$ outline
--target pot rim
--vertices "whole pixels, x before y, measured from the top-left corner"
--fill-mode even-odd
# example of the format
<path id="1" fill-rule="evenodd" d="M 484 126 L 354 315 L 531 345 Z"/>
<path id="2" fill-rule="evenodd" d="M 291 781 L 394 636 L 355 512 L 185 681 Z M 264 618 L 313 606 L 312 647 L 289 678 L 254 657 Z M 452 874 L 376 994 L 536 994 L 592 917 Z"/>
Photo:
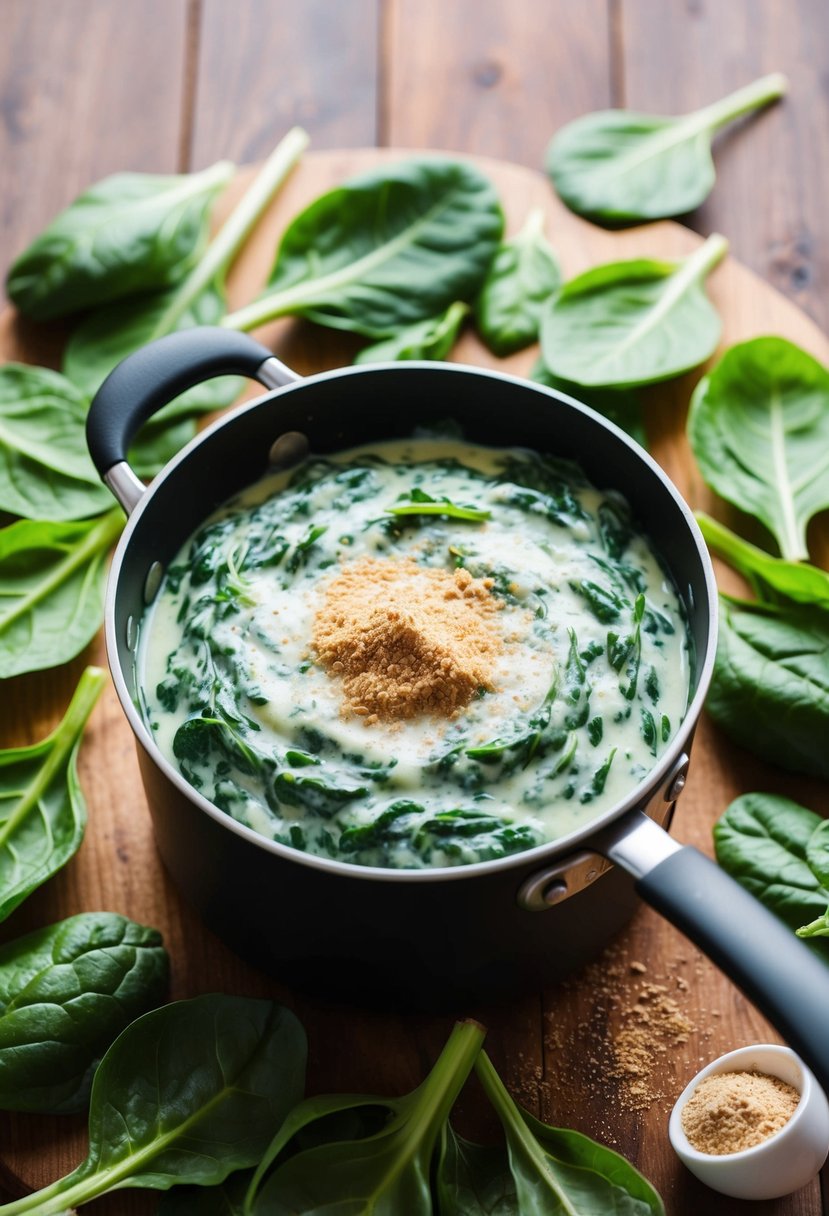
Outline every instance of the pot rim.
<path id="1" fill-rule="evenodd" d="M 563 392 L 510 373 L 465 364 L 435 361 L 406 361 L 339 367 L 298 379 L 234 406 L 195 435 L 156 475 L 129 516 L 114 553 L 107 581 L 105 604 L 105 636 L 108 661 L 116 691 L 135 738 L 162 773 L 192 803 L 220 825 L 266 853 L 325 872 L 356 879 L 421 883 L 480 877 L 511 869 L 542 867 L 551 860 L 588 844 L 592 837 L 633 809 L 643 809 L 658 793 L 684 753 L 688 752 L 710 683 L 717 642 L 717 586 L 709 553 L 692 511 L 661 466 L 623 430 L 601 414 Z M 234 819 L 195 790 L 163 755 L 131 696 L 121 665 L 115 628 L 118 581 L 129 552 L 131 538 L 158 490 L 206 439 L 217 431 L 234 424 L 241 416 L 273 400 L 318 382 L 390 371 L 405 373 L 419 369 L 467 374 L 506 382 L 562 402 L 588 416 L 597 425 L 611 430 L 656 477 L 681 513 L 696 549 L 707 590 L 704 604 L 691 603 L 691 613 L 707 612 L 709 629 L 705 655 L 695 654 L 696 687 L 682 722 L 664 755 L 623 800 L 565 835 L 501 858 L 459 865 L 414 869 L 368 866 L 309 853 L 270 839 Z"/>

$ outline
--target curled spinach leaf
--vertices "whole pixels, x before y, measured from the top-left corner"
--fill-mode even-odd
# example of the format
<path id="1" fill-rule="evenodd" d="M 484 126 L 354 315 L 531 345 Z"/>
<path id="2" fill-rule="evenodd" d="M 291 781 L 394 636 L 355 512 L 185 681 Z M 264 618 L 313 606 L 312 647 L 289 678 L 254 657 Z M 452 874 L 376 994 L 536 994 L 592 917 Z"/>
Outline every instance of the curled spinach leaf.
<path id="1" fill-rule="evenodd" d="M 462 324 L 469 311 L 469 304 L 456 300 L 443 312 L 435 317 L 418 321 L 360 351 L 353 361 L 358 364 L 382 361 L 407 360 L 441 360 L 446 358 L 456 342 Z"/>
<path id="2" fill-rule="evenodd" d="M 418 1088 L 401 1098 L 382 1098 L 363 1095 L 328 1095 L 307 1100 L 292 1111 L 264 1156 L 252 1180 L 245 1211 L 254 1216 L 297 1216 L 301 1213 L 337 1212 L 345 1216 L 368 1212 L 391 1215 L 430 1216 L 433 1210 L 430 1183 L 431 1159 L 443 1125 L 469 1072 L 484 1036 L 483 1028 L 473 1021 L 457 1024 L 429 1075 Z M 364 1108 L 386 1114 L 381 1130 L 352 1139 L 329 1140 L 285 1157 L 284 1151 L 301 1131 L 308 1132 L 314 1122 L 351 1110 L 359 1116 Z"/>
<path id="3" fill-rule="evenodd" d="M 478 330 L 487 347 L 497 355 L 505 356 L 527 346 L 538 339 L 541 306 L 560 285 L 562 276 L 557 259 L 543 233 L 544 213 L 539 209 L 530 213 L 523 229 L 514 237 L 500 246 L 490 267 L 474 306 L 474 314 Z"/>
<path id="4" fill-rule="evenodd" d="M 320 197 L 294 219 L 284 233 L 264 296 L 227 317 L 223 324 L 246 331 L 282 315 L 301 315 L 327 326 L 349 330 L 375 339 L 390 336 L 417 322 L 437 317 L 455 301 L 469 301 L 477 293 L 502 235 L 503 215 L 493 186 L 474 166 L 448 157 L 419 157 L 366 172 Z"/>
<path id="5" fill-rule="evenodd" d="M 9 363 L 0 368 L 0 511 L 34 520 L 66 521 L 99 514 L 111 506 L 111 495 L 101 481 L 89 457 L 84 430 L 89 401 L 64 377 L 45 368 Z"/>
<path id="6" fill-rule="evenodd" d="M 625 1158 L 577 1131 L 550 1127 L 520 1108 L 511 1098 L 484 1051 L 480 1052 L 475 1062 L 476 1073 L 504 1128 L 507 1150 L 490 1150 L 464 1142 L 450 1129 L 444 1137 L 437 1178 L 439 1216 L 492 1216 L 508 1212 L 513 1216 L 536 1216 L 542 1212 L 551 1216 L 568 1216 L 576 1212 L 598 1216 L 604 1213 L 623 1212 L 628 1216 L 664 1216 L 664 1204 L 655 1189 Z"/>
<path id="7" fill-rule="evenodd" d="M 705 540 L 712 551 L 721 556 L 746 579 L 760 598 L 772 601 L 779 598 L 805 604 L 818 605 L 829 611 L 829 573 L 805 562 L 793 562 L 782 560 L 747 542 L 705 513 L 697 512 L 696 517 Z"/>
<path id="8" fill-rule="evenodd" d="M 64 718 L 54 732 L 35 745 L 0 751 L 0 920 L 4 920 L 25 898 L 57 872 L 76 852 L 83 837 L 86 821 L 86 807 L 77 774 L 76 759 L 84 727 L 106 680 L 104 670 L 91 667 L 84 671 Z"/>
<path id="9" fill-rule="evenodd" d="M 184 1182 L 207 1186 L 221 1184 L 230 1173 L 256 1165 L 284 1118 L 302 1095 L 306 1050 L 305 1035 L 293 1013 L 269 1001 L 212 994 L 160 1007 L 132 1022 L 107 1051 L 94 1077 L 90 1104 L 88 1156 L 74 1171 L 52 1184 L 0 1208 L 0 1216 L 19 1216 L 30 1211 L 38 1216 L 56 1216 L 108 1192 L 130 1186 L 164 1190 Z"/>
<path id="10" fill-rule="evenodd" d="M 714 185 L 715 173 L 711 153 L 711 138 L 727 122 L 781 97 L 788 86 L 784 76 L 774 72 L 714 103 L 681 117 L 664 117 L 618 109 L 588 113 L 558 130 L 546 153 L 546 168 L 560 197 L 574 212 L 607 224 L 633 222 L 685 214 L 702 203 Z"/>
<path id="11" fill-rule="evenodd" d="M 295 128 L 281 141 L 215 238 L 207 245 L 186 276 L 164 291 L 126 299 L 113 307 L 94 311 L 73 332 L 64 351 L 63 371 L 91 399 L 108 372 L 128 354 L 156 338 L 198 325 L 218 324 L 226 314 L 225 281 L 228 270 L 257 220 L 307 145 L 307 135 Z M 241 384 L 237 377 L 223 377 L 187 391 L 156 416 L 156 428 L 160 422 L 226 406 L 235 398 Z"/>
<path id="12" fill-rule="evenodd" d="M 688 428 L 692 449 L 705 481 L 724 498 L 757 517 L 775 537 L 782 556 L 789 560 L 807 559 L 806 526 L 812 516 L 829 505 L 829 371 L 804 350 L 780 337 L 761 337 L 732 346 L 697 387 L 692 398 Z"/>
<path id="13" fill-rule="evenodd" d="M 386 509 L 387 513 L 394 516 L 441 516 L 467 522 L 483 522 L 491 517 L 491 512 L 487 509 L 467 504 L 456 504 L 446 497 L 435 498 L 415 485 L 407 499 L 402 496 L 391 506 Z"/>
<path id="14" fill-rule="evenodd" d="M 786 769 L 829 778 L 829 756 L 825 745 L 829 732 L 829 669 L 825 660 L 829 650 L 829 613 L 819 608 L 791 602 L 785 604 L 732 602 L 721 596 L 720 629 L 715 667 L 706 705 L 711 717 L 739 744 Z"/>
<path id="15" fill-rule="evenodd" d="M 228 183 L 236 167 L 224 160 L 199 173 L 182 175 L 115 174 L 95 184 L 67 207 L 12 265 L 6 282 L 8 296 L 22 313 L 37 320 L 50 320 L 134 294 L 165 287 L 181 278 L 206 240 L 211 205 L 218 191 Z"/>
<path id="16" fill-rule="evenodd" d="M 599 265 L 565 283 L 546 306 L 541 323 L 542 360 L 552 375 L 579 385 L 628 388 L 669 379 L 695 367 L 712 355 L 720 336 L 720 319 L 704 293 L 706 276 L 727 252 L 726 238 L 715 234 L 686 259 L 676 262 L 641 259 Z"/>
<path id="17" fill-rule="evenodd" d="M 749 793 L 734 800 L 714 826 L 713 832 L 716 858 L 721 867 L 795 931 L 825 920 L 829 899 L 829 873 L 826 866 L 827 823 L 815 813 L 785 797 L 766 793 Z M 812 934 L 802 934 L 811 938 L 809 945 L 829 963 L 829 943 Z"/>
<path id="18" fill-rule="evenodd" d="M 86 1105 L 94 1072 L 106 1049 L 131 1020 L 160 1001 L 167 986 L 168 960 L 159 933 L 112 912 L 80 914 L 0 946 L 0 1108 L 7 1110 L 65 1112 L 81 1111 Z"/>
<path id="19" fill-rule="evenodd" d="M 102 516 L 85 521 L 57 523 L 24 519 L 0 530 L 0 678 L 60 665 L 77 655 L 90 641 L 102 623 L 107 554 L 123 528 L 124 516 L 119 507 Z"/>

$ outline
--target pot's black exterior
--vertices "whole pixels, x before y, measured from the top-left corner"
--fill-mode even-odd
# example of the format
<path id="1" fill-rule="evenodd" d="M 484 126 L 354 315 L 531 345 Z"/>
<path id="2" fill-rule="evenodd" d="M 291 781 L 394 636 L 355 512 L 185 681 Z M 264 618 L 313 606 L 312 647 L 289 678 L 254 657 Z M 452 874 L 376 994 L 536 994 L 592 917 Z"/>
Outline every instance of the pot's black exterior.
<path id="1" fill-rule="evenodd" d="M 627 919 L 636 905 L 632 879 L 618 869 L 610 870 L 584 891 L 543 912 L 528 912 L 516 899 L 523 880 L 574 850 L 589 848 L 594 829 L 633 806 L 646 806 L 661 821 L 670 809 L 663 796 L 669 772 L 690 741 L 704 690 L 697 687 L 689 715 L 644 789 L 594 824 L 566 839 L 502 861 L 449 871 L 421 872 L 380 871 L 316 859 L 268 842 L 229 820 L 192 791 L 158 753 L 135 707 L 135 647 L 149 573 L 156 562 L 165 567 L 195 528 L 219 504 L 266 472 L 271 444 L 287 430 L 307 434 L 313 452 L 326 452 L 377 439 L 411 434 L 414 427 L 450 418 L 460 423 L 465 438 L 491 444 L 531 447 L 578 461 L 595 485 L 621 490 L 667 566 L 684 603 L 696 655 L 709 655 L 711 638 L 711 582 L 704 547 L 682 501 L 655 464 L 615 428 L 567 398 L 524 381 L 458 365 L 400 364 L 327 373 L 277 391 L 230 414 L 181 454 L 155 482 L 130 519 L 114 562 L 109 593 L 107 637 L 116 685 L 139 742 L 139 758 L 160 852 L 177 884 L 202 913 L 210 927 L 238 951 L 279 978 L 342 996 L 434 1006 L 514 993 L 517 987 L 562 976 L 594 953 Z"/>

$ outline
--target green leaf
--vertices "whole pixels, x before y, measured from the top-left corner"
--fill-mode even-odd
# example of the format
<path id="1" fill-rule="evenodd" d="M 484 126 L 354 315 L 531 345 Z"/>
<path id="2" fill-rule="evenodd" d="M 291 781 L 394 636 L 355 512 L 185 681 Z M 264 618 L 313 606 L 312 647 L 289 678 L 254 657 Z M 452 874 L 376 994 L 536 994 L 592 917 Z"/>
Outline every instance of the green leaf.
<path id="1" fill-rule="evenodd" d="M 546 168 L 560 197 L 576 213 L 607 224 L 633 222 L 685 214 L 702 203 L 714 185 L 715 173 L 711 153 L 711 137 L 720 127 L 737 117 L 779 98 L 788 86 L 783 75 L 776 73 L 762 78 L 715 103 L 681 117 L 664 117 L 616 109 L 586 114 L 558 130 L 546 152 Z"/>
<path id="2" fill-rule="evenodd" d="M 466 504 L 456 504 L 447 497 L 435 498 L 416 486 L 411 492 L 408 500 L 402 498 L 386 509 L 387 514 L 403 517 L 420 516 L 441 516 L 467 522 L 482 522 L 492 518 L 489 510 Z"/>
<path id="3" fill-rule="evenodd" d="M 789 770 L 829 778 L 829 753 L 825 744 L 829 734 L 829 612 L 802 604 L 733 603 L 721 597 L 720 629 L 714 671 L 706 706 L 712 718 L 731 738 L 754 753 Z"/>
<path id="4" fill-rule="evenodd" d="M 364 1095 L 330 1095 L 308 1100 L 293 1110 L 263 1158 L 251 1184 L 246 1210 L 254 1216 L 294 1216 L 300 1213 L 354 1216 L 368 1212 L 378 1216 L 432 1216 L 430 1177 L 432 1154 L 448 1113 L 470 1071 L 485 1032 L 475 1022 L 458 1023 L 429 1075 L 415 1091 L 399 1099 L 381 1098 Z M 283 1152 L 298 1133 L 335 1114 L 366 1107 L 387 1111 L 386 1121 L 378 1132 L 354 1139 L 331 1140 L 283 1157 Z"/>
<path id="5" fill-rule="evenodd" d="M 676 263 L 641 259 L 599 265 L 564 284 L 543 311 L 541 330 L 542 359 L 553 376 L 581 385 L 625 388 L 670 379 L 704 362 L 715 350 L 720 334 L 720 319 L 704 293 L 705 277 L 723 256 L 728 246 L 723 236 L 713 235 L 689 257 Z"/>
<path id="6" fill-rule="evenodd" d="M 156 1211 L 156 1216 L 245 1216 L 244 1200 L 251 1178 L 251 1171 L 238 1171 L 230 1176 L 224 1183 L 214 1187 L 178 1186 L 170 1190 L 163 1195 Z"/>
<path id="7" fill-rule="evenodd" d="M 9 297 L 22 313 L 42 322 L 128 296 L 170 285 L 180 279 L 194 261 L 206 241 L 210 210 L 217 192 L 224 187 L 236 171 L 232 163 L 223 160 L 200 173 L 183 175 L 117 174 L 98 182 L 63 211 L 12 265 L 6 284 Z"/>
<path id="8" fill-rule="evenodd" d="M 8 1110 L 67 1112 L 80 1111 L 86 1107 L 93 1075 L 103 1053 L 129 1022 L 162 999 L 167 984 L 168 960 L 158 932 L 113 913 L 97 912 L 76 915 L 0 946 L 0 1108 Z"/>
<path id="9" fill-rule="evenodd" d="M 510 1171 L 508 1157 L 504 1147 L 478 1145 L 463 1139 L 448 1122 L 444 1128 L 436 1174 L 437 1213 L 441 1216 L 515 1216 L 519 1211 L 514 1180 Z"/>
<path id="10" fill-rule="evenodd" d="M 226 312 L 225 281 L 227 271 L 263 212 L 307 145 L 307 134 L 295 128 L 277 146 L 236 208 L 186 276 L 168 289 L 149 295 L 129 298 L 116 307 L 91 313 L 71 335 L 64 352 L 63 369 L 68 378 L 91 398 L 111 369 L 132 351 L 162 336 L 199 325 L 219 324 Z M 242 385 L 239 377 L 222 377 L 189 390 L 156 416 L 155 424 L 224 407 L 232 402 Z"/>
<path id="11" fill-rule="evenodd" d="M 829 370 L 795 344 L 778 337 L 762 337 L 732 346 L 697 387 L 692 399 L 688 430 L 692 449 L 705 481 L 722 497 L 757 517 L 773 534 L 785 559 L 794 560 L 808 557 L 805 528 L 813 515 L 829 506 Z"/>
<path id="12" fill-rule="evenodd" d="M 85 423 L 89 402 L 66 378 L 45 368 L 9 363 L 0 368 L 0 510 L 29 519 L 63 521 L 98 514 L 112 504 L 111 495 L 101 482 L 89 456 L 85 436 Z"/>
<path id="13" fill-rule="evenodd" d="M 64 664 L 80 652 L 93 637 L 102 623 L 107 553 L 123 528 L 124 516 L 118 507 L 104 516 L 87 521 L 58 523 L 22 520 L 0 530 L 0 679 Z"/>
<path id="14" fill-rule="evenodd" d="M 302 1095 L 306 1050 L 305 1034 L 293 1013 L 269 1001 L 212 994 L 170 1004 L 140 1017 L 125 1029 L 104 1056 L 93 1081 L 89 1119 L 89 1155 L 73 1172 L 42 1190 L 0 1207 L 2 1216 L 34 1211 L 39 1216 L 55 1216 L 110 1191 L 132 1186 L 164 1190 L 181 1182 L 209 1186 L 221 1184 L 229 1174 L 257 1163 L 280 1124 Z"/>
<path id="15" fill-rule="evenodd" d="M 665 1210 L 661 1198 L 648 1181 L 622 1156 L 576 1131 L 551 1127 L 537 1120 L 512 1100 L 485 1053 L 481 1051 L 475 1063 L 475 1069 L 487 1096 L 497 1112 L 506 1136 L 510 1170 L 515 1184 L 516 1204 L 509 1210 L 517 1216 L 603 1216 L 609 1213 L 624 1212 L 626 1216 L 664 1216 Z M 441 1207 L 441 1216 L 465 1210 L 450 1205 Z"/>
<path id="16" fill-rule="evenodd" d="M 829 889 L 829 821 L 822 821 L 815 829 L 807 844 L 806 859 L 814 875 L 824 888 Z"/>
<path id="17" fill-rule="evenodd" d="M 530 213 L 524 227 L 513 239 L 502 244 L 494 258 L 475 303 L 475 320 L 482 339 L 495 355 L 505 356 L 538 340 L 541 306 L 561 284 L 561 271 L 555 255 L 543 233 L 544 213 L 539 209 Z"/>
<path id="18" fill-rule="evenodd" d="M 106 680 L 106 674 L 99 668 L 90 667 L 84 671 L 64 718 L 55 731 L 36 745 L 0 750 L 0 921 L 4 920 L 31 893 L 56 873 L 76 852 L 83 837 L 86 821 L 86 806 L 77 776 L 76 759 L 85 724 Z"/>
<path id="19" fill-rule="evenodd" d="M 801 603 L 816 605 L 829 611 L 829 574 L 820 568 L 806 563 L 790 562 L 773 556 L 745 541 L 716 520 L 702 512 L 696 512 L 696 518 L 704 538 L 712 552 L 722 557 L 747 580 L 759 597 L 773 602 L 778 596 Z"/>
<path id="20" fill-rule="evenodd" d="M 350 330 L 376 339 L 392 335 L 416 322 L 436 317 L 456 301 L 470 301 L 479 289 L 502 235 L 503 217 L 496 193 L 489 181 L 471 164 L 446 157 L 418 157 L 360 175 L 318 198 L 290 223 L 282 238 L 265 295 L 225 319 L 228 326 L 246 331 L 282 315 L 301 315 L 328 326 Z"/>
<path id="21" fill-rule="evenodd" d="M 816 814 L 785 797 L 762 793 L 750 793 L 733 800 L 713 828 L 716 857 L 719 865 L 791 928 L 796 931 L 803 923 L 823 914 L 829 903 L 829 885 L 823 886 L 808 862 L 809 844 L 817 830 L 825 831 L 825 822 Z M 829 950 L 821 943 L 813 944 L 829 963 Z"/>
<path id="22" fill-rule="evenodd" d="M 355 364 L 401 360 L 441 360 L 447 357 L 455 343 L 462 323 L 469 311 L 469 305 L 456 300 L 439 316 L 416 322 L 361 350 L 354 359 Z"/>
<path id="23" fill-rule="evenodd" d="M 531 370 L 530 378 L 535 382 L 557 390 L 601 414 L 631 436 L 643 447 L 647 449 L 648 443 L 641 402 L 634 391 L 603 388 L 588 388 L 557 377 L 550 372 L 543 360 L 539 359 Z"/>

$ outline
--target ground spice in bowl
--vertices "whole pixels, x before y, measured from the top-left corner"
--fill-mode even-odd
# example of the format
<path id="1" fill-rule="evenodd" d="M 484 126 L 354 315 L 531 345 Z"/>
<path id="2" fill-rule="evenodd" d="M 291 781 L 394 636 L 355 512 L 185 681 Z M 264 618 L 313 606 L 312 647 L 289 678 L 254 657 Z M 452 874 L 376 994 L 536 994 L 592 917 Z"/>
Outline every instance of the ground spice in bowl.
<path id="1" fill-rule="evenodd" d="M 691 1146 L 700 1152 L 712 1155 L 722 1155 L 740 1152 L 761 1143 L 780 1130 L 792 1116 L 800 1100 L 800 1094 L 793 1086 L 774 1076 L 755 1071 L 713 1073 L 704 1078 L 695 1089 L 681 1111 L 682 1128 Z"/>

